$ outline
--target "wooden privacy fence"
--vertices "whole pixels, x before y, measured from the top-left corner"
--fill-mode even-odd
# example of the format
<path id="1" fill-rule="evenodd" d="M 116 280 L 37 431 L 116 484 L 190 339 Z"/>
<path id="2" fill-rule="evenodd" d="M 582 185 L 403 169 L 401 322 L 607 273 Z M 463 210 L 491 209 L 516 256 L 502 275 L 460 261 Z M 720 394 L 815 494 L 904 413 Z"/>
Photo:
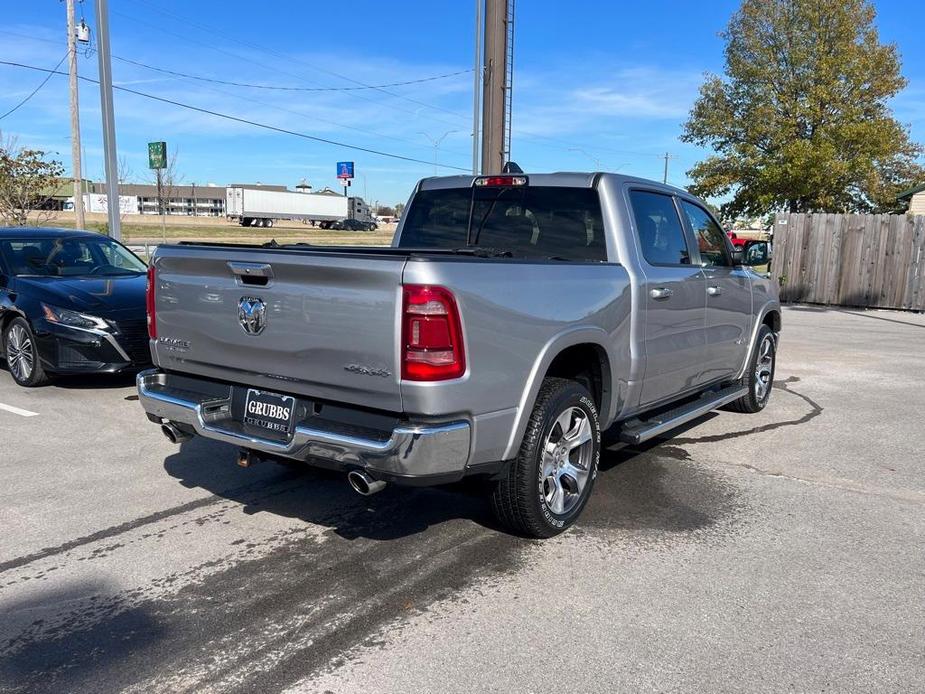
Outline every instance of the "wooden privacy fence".
<path id="1" fill-rule="evenodd" d="M 848 306 L 898 309 L 925 310 L 925 216 L 821 214 L 779 214 L 775 216 L 772 276 L 781 280 L 781 299 L 786 302 L 802 302 Z"/>

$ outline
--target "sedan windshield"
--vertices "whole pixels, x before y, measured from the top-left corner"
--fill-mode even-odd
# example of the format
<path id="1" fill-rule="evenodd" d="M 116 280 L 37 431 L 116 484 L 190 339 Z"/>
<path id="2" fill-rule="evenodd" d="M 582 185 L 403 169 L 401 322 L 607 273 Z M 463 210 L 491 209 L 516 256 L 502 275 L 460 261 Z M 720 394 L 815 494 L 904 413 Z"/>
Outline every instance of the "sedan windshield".
<path id="1" fill-rule="evenodd" d="M 48 276 L 99 276 L 104 277 L 134 275 L 146 272 L 146 267 L 143 262 L 122 245 L 104 237 L 61 237 L 6 239 L 0 240 L 0 250 L 13 275 Z"/>

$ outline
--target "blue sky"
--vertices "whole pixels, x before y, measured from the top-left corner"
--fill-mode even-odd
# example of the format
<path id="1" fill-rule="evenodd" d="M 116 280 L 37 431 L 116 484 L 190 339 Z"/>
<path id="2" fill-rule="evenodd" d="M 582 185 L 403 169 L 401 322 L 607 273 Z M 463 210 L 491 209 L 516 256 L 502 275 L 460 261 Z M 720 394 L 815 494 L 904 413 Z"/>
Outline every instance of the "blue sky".
<path id="1" fill-rule="evenodd" d="M 664 152 L 672 153 L 669 181 L 685 186 L 685 173 L 705 152 L 677 140 L 704 73 L 722 71 L 722 31 L 738 3 L 726 0 L 699 2 L 657 0 L 641 3 L 580 0 L 518 0 L 516 17 L 513 158 L 529 171 L 604 169 L 661 179 Z M 216 79 L 306 89 L 388 84 L 468 70 L 472 67 L 474 2 L 470 0 L 353 0 L 348 3 L 245 2 L 238 0 L 117 0 L 110 2 L 112 54 L 165 69 Z M 180 78 L 117 60 L 112 64 L 115 84 L 285 129 L 430 162 L 435 152 L 428 139 L 445 136 L 438 153 L 440 163 L 466 168 L 471 166 L 472 73 L 382 90 L 322 91 L 277 91 L 228 86 Z M 305 177 L 313 186 L 335 185 L 335 161 L 355 160 L 357 173 L 353 192 L 390 204 L 406 199 L 416 179 L 433 174 L 433 165 L 388 158 L 264 130 L 123 93 L 115 94 L 118 149 L 135 181 L 147 181 L 146 142 L 163 139 L 178 155 L 176 168 L 184 183 L 265 182 L 293 186 Z M 925 142 L 925 42 L 921 42 L 925 3 L 885 0 L 876 3 L 881 39 L 898 44 L 909 86 L 893 103 L 898 118 L 911 126 L 914 139 Z M 0 59 L 52 68 L 65 53 L 64 5 L 58 0 L 9 3 L 0 32 Z M 53 151 L 70 167 L 67 78 L 56 76 L 26 105 L 0 122 L 4 137 L 15 136 L 21 144 Z M 95 84 L 81 83 L 81 119 L 87 177 L 102 179 L 99 97 Z M 0 65 L 0 114 L 16 104 L 43 79 L 40 73 Z M 79 73 L 92 78 L 97 75 L 96 56 L 80 56 Z M 93 1 L 88 0 L 77 8 L 93 26 Z"/>

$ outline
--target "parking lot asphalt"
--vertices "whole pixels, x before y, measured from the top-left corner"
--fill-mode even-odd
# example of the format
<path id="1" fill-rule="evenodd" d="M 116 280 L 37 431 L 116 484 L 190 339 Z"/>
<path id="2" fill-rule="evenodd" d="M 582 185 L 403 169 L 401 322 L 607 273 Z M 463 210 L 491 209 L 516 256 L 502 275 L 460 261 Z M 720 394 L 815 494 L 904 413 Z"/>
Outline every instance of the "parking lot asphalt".
<path id="1" fill-rule="evenodd" d="M 925 670 L 925 315 L 793 307 L 785 311 L 776 391 L 760 416 L 718 412 L 650 446 L 606 450 L 593 496 L 579 526 L 549 542 L 526 541 L 498 531 L 477 488 L 388 490 L 366 500 L 353 494 L 341 476 L 264 463 L 242 470 L 232 447 L 200 439 L 173 446 L 144 417 L 129 379 L 79 379 L 36 390 L 19 389 L 0 371 L 0 691 L 522 692 L 701 691 L 921 691 Z"/>

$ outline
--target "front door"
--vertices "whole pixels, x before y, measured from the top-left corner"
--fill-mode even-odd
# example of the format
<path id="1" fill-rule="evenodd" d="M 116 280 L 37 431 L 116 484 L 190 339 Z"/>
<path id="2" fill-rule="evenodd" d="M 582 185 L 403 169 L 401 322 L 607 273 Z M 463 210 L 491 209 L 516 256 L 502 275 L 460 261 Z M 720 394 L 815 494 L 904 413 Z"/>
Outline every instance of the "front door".
<path id="1" fill-rule="evenodd" d="M 705 336 L 706 340 L 704 370 L 699 379 L 703 384 L 733 378 L 739 370 L 744 360 L 749 343 L 752 315 L 752 297 L 748 269 L 733 265 L 730 245 L 721 227 L 704 208 L 690 201 L 682 200 L 681 207 L 696 244 L 705 280 L 706 310 Z"/>
<path id="2" fill-rule="evenodd" d="M 695 387 L 703 368 L 705 337 L 704 333 L 705 291 L 704 278 L 700 267 L 692 263 L 691 253 L 674 198 L 664 193 L 645 190 L 630 190 L 630 196 L 645 281 L 644 287 L 645 331 L 644 339 L 646 363 L 640 405 L 647 406 L 672 398 Z"/>

